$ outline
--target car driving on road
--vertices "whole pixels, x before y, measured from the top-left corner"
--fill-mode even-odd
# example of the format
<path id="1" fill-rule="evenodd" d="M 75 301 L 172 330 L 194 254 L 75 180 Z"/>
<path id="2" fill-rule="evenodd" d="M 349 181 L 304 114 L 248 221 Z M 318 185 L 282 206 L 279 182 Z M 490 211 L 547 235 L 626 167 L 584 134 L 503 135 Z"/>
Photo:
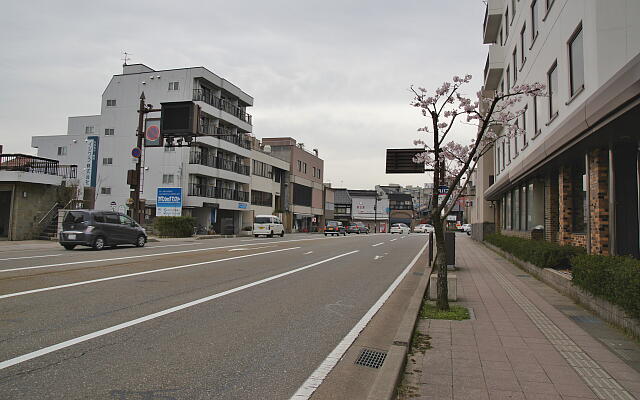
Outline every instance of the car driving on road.
<path id="1" fill-rule="evenodd" d="M 434 232 L 435 230 L 433 226 L 428 224 L 419 224 L 414 228 L 414 232 L 419 233 L 425 233 Z"/>
<path id="2" fill-rule="evenodd" d="M 257 238 L 261 235 L 269 237 L 273 237 L 275 235 L 279 235 L 280 237 L 284 237 L 284 227 L 281 220 L 277 217 L 272 215 L 257 215 L 254 221 L 252 234 Z"/>
<path id="3" fill-rule="evenodd" d="M 101 250 L 106 246 L 115 247 L 122 244 L 132 244 L 138 247 L 143 247 L 147 240 L 147 235 L 145 230 L 131 218 L 121 213 L 110 211 L 88 210 L 73 210 L 67 212 L 62 224 L 62 230 L 59 234 L 59 242 L 66 250 L 71 250 L 80 245 L 92 247 L 96 250 Z"/>
<path id="4" fill-rule="evenodd" d="M 396 233 L 401 234 L 408 234 L 410 233 L 410 229 L 406 224 L 402 223 L 395 223 L 391 225 L 390 232 L 392 234 Z"/>
<path id="5" fill-rule="evenodd" d="M 342 223 L 343 222 L 337 221 L 327 221 L 325 225 L 324 234 L 326 236 L 330 234 L 333 235 L 338 235 L 343 234 L 341 235 L 346 236 L 346 232 L 345 228 Z"/>
<path id="6" fill-rule="evenodd" d="M 359 233 L 368 234 L 370 229 L 361 222 L 353 222 L 348 224 L 346 228 L 346 232 L 350 234 L 352 233 L 361 234 Z"/>

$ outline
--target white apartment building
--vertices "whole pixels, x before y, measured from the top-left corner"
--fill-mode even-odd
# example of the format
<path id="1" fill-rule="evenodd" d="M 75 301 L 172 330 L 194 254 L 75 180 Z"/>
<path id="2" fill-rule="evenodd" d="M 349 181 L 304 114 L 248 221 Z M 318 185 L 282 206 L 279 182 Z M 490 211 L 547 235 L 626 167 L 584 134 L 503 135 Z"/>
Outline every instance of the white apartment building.
<path id="1" fill-rule="evenodd" d="M 136 133 L 140 95 L 144 92 L 147 103 L 159 109 L 162 102 L 195 101 L 201 108 L 200 128 L 203 135 L 193 147 L 146 147 L 143 154 L 142 198 L 147 202 L 146 219 L 155 216 L 156 193 L 158 187 L 180 187 L 183 194 L 183 215 L 193 215 L 201 226 L 212 226 L 219 233 L 237 233 L 243 226 L 251 223 L 250 196 L 251 144 L 252 120 L 245 110 L 253 104 L 253 98 L 231 83 L 203 67 L 170 69 L 158 71 L 141 64 L 123 65 L 123 73 L 113 76 L 102 95 L 100 115 L 69 117 L 67 135 L 32 137 L 32 146 L 38 149 L 38 156 L 57 159 L 64 164 L 78 164 L 80 182 L 85 186 L 95 188 L 95 208 L 127 210 L 131 192 L 127 182 L 127 171 L 135 168 L 136 161 L 131 152 L 136 145 Z M 147 118 L 159 118 L 159 113 L 150 113 Z"/>
<path id="2" fill-rule="evenodd" d="M 289 180 L 288 176 L 290 168 L 289 163 L 270 154 L 271 151 L 269 146 L 261 146 L 259 144 L 253 148 L 251 152 L 252 165 L 251 170 L 251 205 L 254 215 L 277 215 L 284 219 L 285 201 L 285 193 Z"/>
<path id="3" fill-rule="evenodd" d="M 638 170 L 640 135 L 640 59 L 640 4 L 637 0 L 488 0 L 482 37 L 489 46 L 484 76 L 484 90 L 507 92 L 515 84 L 540 82 L 547 85 L 548 96 L 531 98 L 520 104 L 525 110 L 518 123 L 527 133 L 512 139 L 502 138 L 481 161 L 474 180 L 476 199 L 472 212 L 474 236 L 479 237 L 495 228 L 503 234 L 530 237 L 538 235 L 546 240 L 585 247 L 591 253 L 640 255 L 640 230 Z"/>

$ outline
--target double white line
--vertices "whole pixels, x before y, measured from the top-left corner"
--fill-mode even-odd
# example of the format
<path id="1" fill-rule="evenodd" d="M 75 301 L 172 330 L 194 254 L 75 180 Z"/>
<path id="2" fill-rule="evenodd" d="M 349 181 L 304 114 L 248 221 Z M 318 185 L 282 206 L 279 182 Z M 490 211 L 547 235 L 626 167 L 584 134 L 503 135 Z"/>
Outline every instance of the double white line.
<path id="1" fill-rule="evenodd" d="M 0 363 L 0 370 L 4 369 L 29 360 L 99 337 L 170 314 L 182 310 L 250 288 L 259 285 L 329 262 L 358 252 L 360 250 L 355 250 L 285 272 L 209 296 L 173 307 L 132 320 L 107 328 L 72 339 L 29 353 L 1 362 Z M 268 252 L 237 257 L 233 259 L 253 256 L 267 253 Z M 222 260 L 210 261 L 212 262 L 200 263 L 191 265 L 197 265 L 224 261 Z M 277 250 L 278 251 L 292 250 L 291 249 Z M 179 268 L 174 266 L 172 269 Z"/>

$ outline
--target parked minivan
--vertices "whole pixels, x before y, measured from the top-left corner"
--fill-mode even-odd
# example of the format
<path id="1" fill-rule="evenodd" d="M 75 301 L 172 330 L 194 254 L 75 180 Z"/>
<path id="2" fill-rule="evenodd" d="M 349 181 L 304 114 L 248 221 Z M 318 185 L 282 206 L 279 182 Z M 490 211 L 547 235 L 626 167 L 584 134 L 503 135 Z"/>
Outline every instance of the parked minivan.
<path id="1" fill-rule="evenodd" d="M 132 244 L 138 247 L 143 247 L 147 240 L 147 235 L 145 230 L 131 218 L 121 213 L 110 211 L 88 210 L 72 210 L 67 212 L 63 220 L 62 226 L 62 230 L 59 234 L 59 242 L 66 250 L 72 250 L 78 245 L 93 247 L 96 250 L 101 250 L 106 246 L 115 247 L 121 244 Z"/>
<path id="2" fill-rule="evenodd" d="M 256 237 L 263 235 L 268 237 L 272 237 L 275 235 L 279 235 L 284 238 L 284 227 L 281 220 L 277 217 L 272 215 L 259 215 L 255 217 L 253 228 L 253 235 Z"/>

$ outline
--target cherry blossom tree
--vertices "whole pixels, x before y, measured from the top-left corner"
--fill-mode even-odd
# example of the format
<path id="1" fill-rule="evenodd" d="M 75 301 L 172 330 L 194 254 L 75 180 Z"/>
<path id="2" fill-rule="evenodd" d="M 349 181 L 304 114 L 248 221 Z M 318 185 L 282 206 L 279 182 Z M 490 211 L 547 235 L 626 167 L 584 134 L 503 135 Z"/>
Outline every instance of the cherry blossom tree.
<path id="1" fill-rule="evenodd" d="M 473 101 L 463 92 L 471 80 L 471 74 L 463 77 L 454 76 L 451 82 L 445 82 L 432 93 L 421 87 L 417 88 L 411 87 L 414 96 L 411 105 L 419 109 L 428 122 L 417 130 L 427 138 L 414 140 L 414 145 L 422 145 L 425 151 L 415 156 L 413 162 L 422 163 L 433 171 L 433 187 L 431 216 L 435 230 L 435 238 L 437 253 L 435 260 L 438 275 L 437 286 L 437 308 L 443 310 L 448 310 L 447 266 L 445 261 L 444 226 L 446 218 L 465 189 L 480 157 L 491 149 L 496 140 L 501 137 L 512 138 L 524 133 L 524 127 L 518 127 L 517 120 L 525 111 L 524 106 L 520 104 L 526 96 L 544 96 L 545 85 L 539 83 L 518 85 L 514 86 L 507 92 L 482 91 L 477 93 L 478 101 Z M 477 134 L 465 145 L 451 140 L 450 133 L 461 123 L 477 126 Z M 446 184 L 450 189 L 446 195 L 439 199 L 437 188 Z"/>

